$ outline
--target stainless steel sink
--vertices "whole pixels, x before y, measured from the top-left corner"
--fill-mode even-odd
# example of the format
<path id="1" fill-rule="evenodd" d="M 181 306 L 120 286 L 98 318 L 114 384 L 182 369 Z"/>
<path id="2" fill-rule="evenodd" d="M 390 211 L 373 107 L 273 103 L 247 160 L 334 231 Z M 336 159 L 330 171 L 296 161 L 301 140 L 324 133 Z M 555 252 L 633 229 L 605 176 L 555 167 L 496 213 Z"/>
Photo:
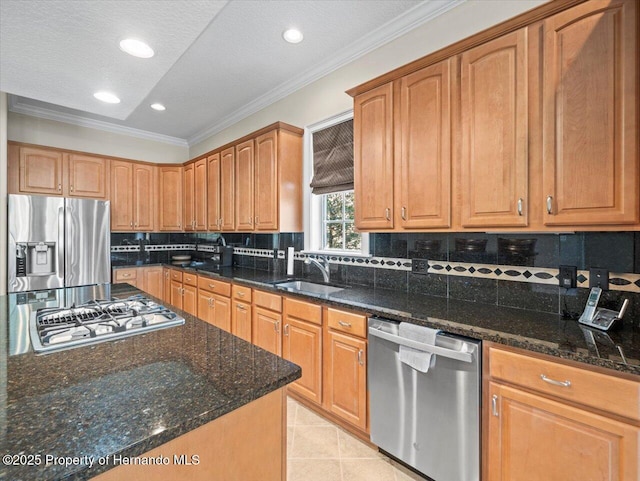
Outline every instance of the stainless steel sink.
<path id="1" fill-rule="evenodd" d="M 344 288 L 325 284 L 299 280 L 287 280 L 289 281 L 278 282 L 274 284 L 276 287 L 293 291 L 303 292 L 312 294 L 327 295 L 344 290 Z"/>

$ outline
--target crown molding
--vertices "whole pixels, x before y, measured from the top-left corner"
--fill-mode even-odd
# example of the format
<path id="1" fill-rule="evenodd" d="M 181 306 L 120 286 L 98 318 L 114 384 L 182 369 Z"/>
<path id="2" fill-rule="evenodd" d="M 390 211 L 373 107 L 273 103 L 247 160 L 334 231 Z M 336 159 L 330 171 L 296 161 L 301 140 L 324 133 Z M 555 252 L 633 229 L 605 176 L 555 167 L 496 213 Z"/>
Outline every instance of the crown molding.
<path id="1" fill-rule="evenodd" d="M 20 101 L 19 97 L 9 94 L 9 111 L 43 119 L 52 120 L 74 125 L 110 132 L 173 145 L 183 147 L 189 147 L 187 140 L 180 138 L 165 135 L 139 129 L 123 126 L 109 122 L 88 118 L 73 114 L 60 112 L 50 109 L 44 107 L 31 105 Z"/>
<path id="2" fill-rule="evenodd" d="M 379 47 L 405 34 L 419 26 L 467 1 L 468 0 L 442 0 L 421 3 L 407 12 L 366 35 L 350 46 L 337 52 L 330 60 L 310 69 L 250 102 L 233 113 L 187 139 L 189 146 L 193 146 L 211 136 L 216 134 L 317 80 Z"/>

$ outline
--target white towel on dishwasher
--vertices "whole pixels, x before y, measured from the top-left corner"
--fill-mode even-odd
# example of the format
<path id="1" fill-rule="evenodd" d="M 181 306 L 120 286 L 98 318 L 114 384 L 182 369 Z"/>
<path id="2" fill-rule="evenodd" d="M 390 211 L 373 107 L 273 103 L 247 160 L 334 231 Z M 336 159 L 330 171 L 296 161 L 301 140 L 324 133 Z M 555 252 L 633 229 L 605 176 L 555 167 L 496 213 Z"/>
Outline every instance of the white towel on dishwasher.
<path id="1" fill-rule="evenodd" d="M 424 373 L 428 372 L 429 368 L 434 366 L 436 356 L 437 355 L 402 345 L 399 348 L 399 353 L 400 361 L 419 371 Z M 418 342 L 431 345 L 435 345 L 436 341 L 436 337 L 440 330 L 434 329 L 405 322 L 399 323 L 399 336 L 405 338 Z"/>

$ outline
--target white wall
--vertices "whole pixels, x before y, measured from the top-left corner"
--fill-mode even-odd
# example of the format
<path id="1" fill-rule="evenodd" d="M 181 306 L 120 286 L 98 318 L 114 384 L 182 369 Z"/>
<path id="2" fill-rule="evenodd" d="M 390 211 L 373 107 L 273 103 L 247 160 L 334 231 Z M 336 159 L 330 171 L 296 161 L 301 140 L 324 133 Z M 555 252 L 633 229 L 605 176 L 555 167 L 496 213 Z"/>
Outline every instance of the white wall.
<path id="1" fill-rule="evenodd" d="M 6 294 L 7 280 L 7 240 L 8 235 L 7 230 L 7 175 L 0 175 L 0 295 Z M 7 96 L 5 92 L 0 92 L 0 172 L 7 172 Z"/>
<path id="2" fill-rule="evenodd" d="M 281 121 L 300 127 L 304 127 L 345 111 L 353 107 L 353 99 L 344 92 L 348 89 L 449 45 L 546 2 L 547 0 L 470 0 L 446 13 L 326 76 L 249 117 L 191 147 L 189 156 L 192 158 L 225 144 L 274 122 Z"/>
<path id="3" fill-rule="evenodd" d="M 180 163 L 189 159 L 188 148 L 169 144 L 81 126 L 9 112 L 8 117 L 8 140 L 48 146 L 137 160 L 161 163 Z"/>

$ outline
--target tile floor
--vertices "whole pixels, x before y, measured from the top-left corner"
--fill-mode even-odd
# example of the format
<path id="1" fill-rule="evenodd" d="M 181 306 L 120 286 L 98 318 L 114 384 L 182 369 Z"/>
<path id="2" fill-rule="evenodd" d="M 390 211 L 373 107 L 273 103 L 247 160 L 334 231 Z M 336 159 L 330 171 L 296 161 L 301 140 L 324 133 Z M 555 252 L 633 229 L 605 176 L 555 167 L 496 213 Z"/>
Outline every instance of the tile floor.
<path id="1" fill-rule="evenodd" d="M 373 449 L 335 425 L 288 397 L 287 406 L 288 410 L 287 417 L 288 431 L 287 435 L 288 481 L 424 481 L 424 479 Z"/>

